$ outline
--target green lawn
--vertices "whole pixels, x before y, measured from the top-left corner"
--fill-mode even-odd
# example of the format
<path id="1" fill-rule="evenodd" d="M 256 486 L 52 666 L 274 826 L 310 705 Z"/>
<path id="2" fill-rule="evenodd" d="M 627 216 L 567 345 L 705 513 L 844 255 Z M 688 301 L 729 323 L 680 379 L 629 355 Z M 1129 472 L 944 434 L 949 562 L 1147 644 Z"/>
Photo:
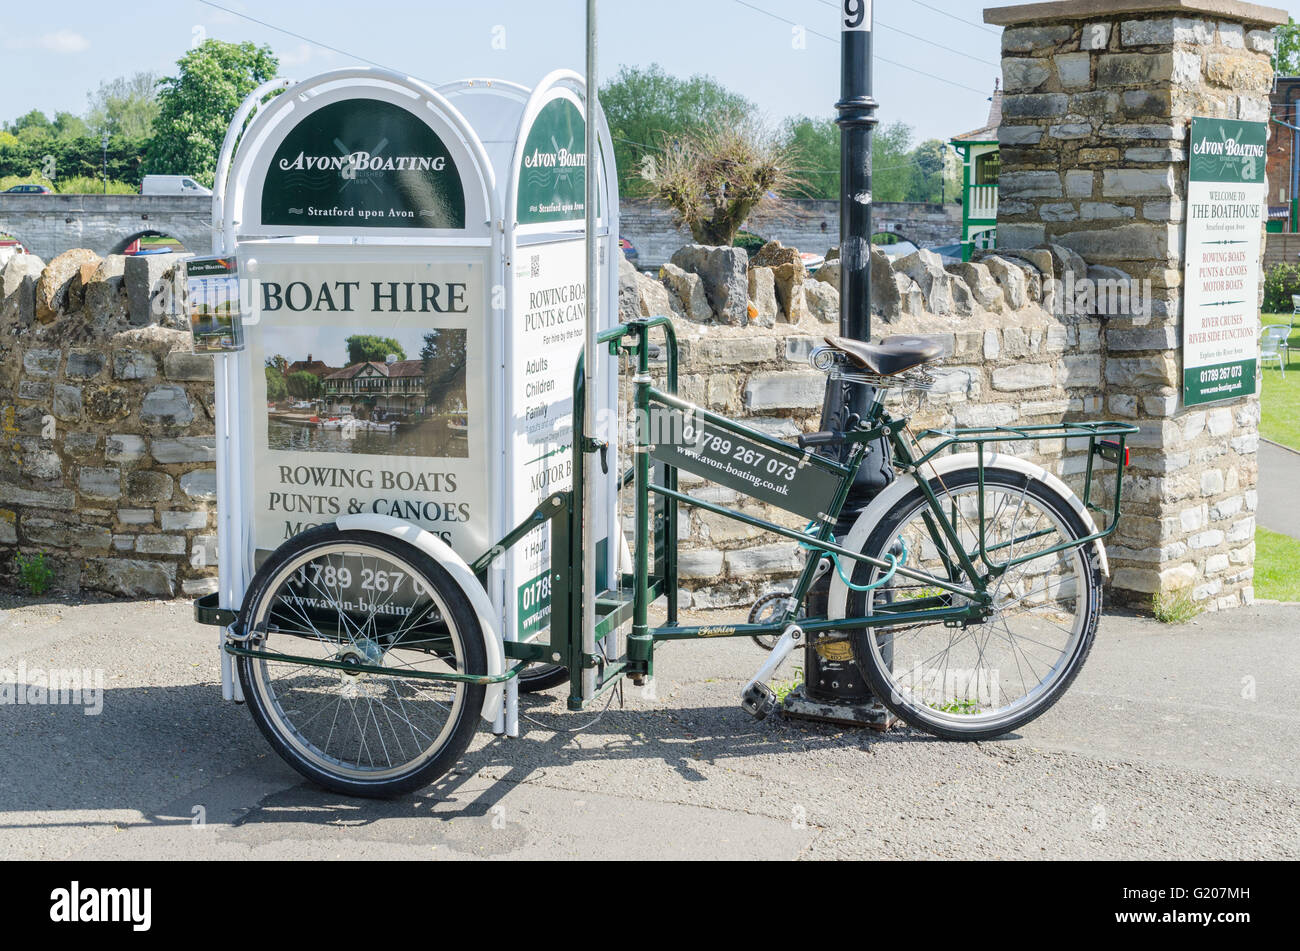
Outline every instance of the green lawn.
<path id="1" fill-rule="evenodd" d="M 1300 602 L 1300 575 L 1295 566 L 1300 563 L 1300 540 L 1261 528 L 1256 528 L 1256 554 L 1254 583 L 1255 595 L 1260 598 L 1283 601 Z"/>
<path id="2" fill-rule="evenodd" d="M 1260 431 L 1263 438 L 1300 450 L 1300 358 L 1300 327 L 1290 337 L 1293 367 L 1284 380 L 1275 364 L 1262 368 L 1261 417 Z M 1291 323 L 1292 314 L 1266 314 L 1261 316 L 1261 326 Z"/>

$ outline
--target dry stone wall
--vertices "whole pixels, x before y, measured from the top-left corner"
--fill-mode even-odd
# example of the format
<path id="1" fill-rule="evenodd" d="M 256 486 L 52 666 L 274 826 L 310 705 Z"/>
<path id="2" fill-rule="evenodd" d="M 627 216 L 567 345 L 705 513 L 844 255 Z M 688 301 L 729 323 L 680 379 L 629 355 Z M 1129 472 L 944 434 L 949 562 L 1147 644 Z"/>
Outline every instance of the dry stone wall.
<path id="1" fill-rule="evenodd" d="M 93 591 L 117 595 L 163 597 L 203 594 L 216 588 L 215 486 L 212 360 L 191 353 L 190 338 L 176 306 L 176 255 L 101 258 L 91 251 L 71 250 L 45 264 L 30 254 L 10 258 L 0 275 L 0 583 L 16 588 L 16 553 L 44 554 L 55 574 L 55 589 L 64 592 Z"/>
<path id="2" fill-rule="evenodd" d="M 923 334 L 939 339 L 947 351 L 934 390 L 922 398 L 893 394 L 892 411 L 913 416 L 913 430 L 1099 419 L 1104 407 L 1104 325 L 1092 316 L 1057 314 L 1058 276 L 1070 267 L 1087 269 L 1070 251 L 1050 249 L 987 256 L 978 262 L 943 267 L 939 257 L 925 250 L 897 262 L 872 251 L 874 334 Z M 734 278 L 730 269 L 690 271 L 668 265 L 658 278 L 624 267 L 622 295 L 623 318 L 672 313 L 681 346 L 679 390 L 686 399 L 788 441 L 818 427 L 826 376 L 808 366 L 807 356 L 826 334 L 839 332 L 838 262 L 833 248 L 827 265 L 814 275 L 806 274 L 795 251 L 771 244 L 746 263 L 750 319 L 738 325 L 725 310 L 704 316 L 699 300 L 709 300 L 712 281 Z M 698 608 L 746 605 L 762 594 L 788 586 L 803 562 L 797 545 L 709 512 L 685 508 L 679 531 L 683 603 Z M 1080 489 L 1087 454 L 1059 441 L 1034 444 L 1003 444 L 999 449 L 1026 454 Z M 801 527 L 801 520 L 684 473 L 681 484 L 692 496 L 792 527 Z M 675 256 L 680 261 L 708 261 L 708 249 L 689 248 Z"/>

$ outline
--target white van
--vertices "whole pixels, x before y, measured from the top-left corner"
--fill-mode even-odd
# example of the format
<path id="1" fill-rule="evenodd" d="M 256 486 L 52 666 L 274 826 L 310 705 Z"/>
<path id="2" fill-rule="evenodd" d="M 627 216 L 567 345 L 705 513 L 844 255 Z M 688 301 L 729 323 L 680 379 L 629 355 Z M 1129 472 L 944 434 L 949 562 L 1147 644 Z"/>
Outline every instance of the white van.
<path id="1" fill-rule="evenodd" d="M 142 181 L 141 195 L 173 195 L 212 196 L 211 190 L 199 185 L 192 177 L 180 175 L 145 175 Z"/>

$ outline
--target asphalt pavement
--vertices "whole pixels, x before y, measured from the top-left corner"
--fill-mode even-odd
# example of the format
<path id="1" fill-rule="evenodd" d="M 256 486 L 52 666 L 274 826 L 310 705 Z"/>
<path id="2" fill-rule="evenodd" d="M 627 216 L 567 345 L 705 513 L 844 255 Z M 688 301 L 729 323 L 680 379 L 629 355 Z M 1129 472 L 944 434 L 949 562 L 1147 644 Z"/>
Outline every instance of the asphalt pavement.
<path id="1" fill-rule="evenodd" d="M 524 699 L 524 736 L 503 741 L 483 730 L 458 770 L 419 794 L 392 802 L 353 801 L 308 786 L 269 749 L 244 708 L 220 701 L 215 629 L 196 626 L 184 602 L 0 603 L 0 672 L 52 668 L 103 671 L 103 710 L 96 716 L 72 706 L 0 705 L 0 858 L 644 858 L 1294 858 L 1300 855 L 1300 704 L 1300 607 L 1264 606 L 1204 617 L 1178 628 L 1131 616 L 1107 616 L 1081 678 L 1054 709 L 1013 736 L 978 744 L 947 743 L 907 729 L 878 734 L 771 718 L 755 723 L 738 707 L 738 691 L 763 658 L 749 641 L 712 640 L 663 648 L 653 695 L 631 687 L 602 714 L 565 712 L 560 690 Z"/>

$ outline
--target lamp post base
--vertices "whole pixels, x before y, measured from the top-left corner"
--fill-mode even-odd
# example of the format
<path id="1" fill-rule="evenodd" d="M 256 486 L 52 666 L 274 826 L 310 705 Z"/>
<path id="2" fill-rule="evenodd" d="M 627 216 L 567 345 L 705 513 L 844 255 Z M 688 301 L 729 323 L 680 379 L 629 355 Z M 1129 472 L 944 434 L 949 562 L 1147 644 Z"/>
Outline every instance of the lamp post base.
<path id="1" fill-rule="evenodd" d="M 857 727 L 866 727 L 883 733 L 900 722 L 886 707 L 872 696 L 867 703 L 854 703 L 834 702 L 808 698 L 802 684 L 787 695 L 781 710 L 786 717 Z"/>

